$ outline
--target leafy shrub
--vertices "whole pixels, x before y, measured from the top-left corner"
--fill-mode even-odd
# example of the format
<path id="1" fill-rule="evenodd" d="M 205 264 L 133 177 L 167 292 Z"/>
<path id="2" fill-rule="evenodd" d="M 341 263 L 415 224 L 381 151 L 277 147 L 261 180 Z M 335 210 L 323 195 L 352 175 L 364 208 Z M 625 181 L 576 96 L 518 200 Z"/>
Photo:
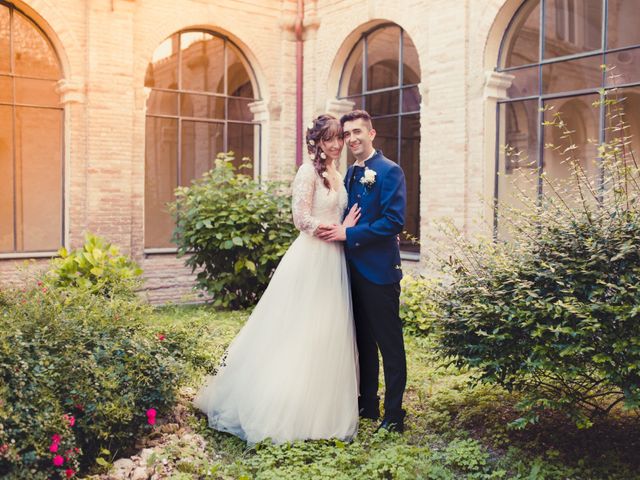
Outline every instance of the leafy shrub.
<path id="1" fill-rule="evenodd" d="M 429 296 L 429 289 L 432 287 L 433 283 L 423 277 L 414 277 L 406 274 L 401 281 L 400 316 L 404 327 L 404 331 L 412 335 L 427 335 L 433 332 L 433 321 L 436 315 L 435 311 L 436 306 Z"/>
<path id="2" fill-rule="evenodd" d="M 560 129 L 561 135 L 571 144 L 564 148 L 566 162 L 574 172 L 569 186 L 545 179 L 545 195 L 542 200 L 522 198 L 524 206 L 512 220 L 512 241 L 508 244 L 485 242 L 474 243 L 455 240 L 459 249 L 445 265 L 450 280 L 434 297 L 442 318 L 441 350 L 459 365 L 477 367 L 483 380 L 524 392 L 524 399 L 520 404 L 526 415 L 514 425 L 522 426 L 537 419 L 541 411 L 548 408 L 564 410 L 582 427 L 591 426 L 593 415 L 609 413 L 620 402 L 632 409 L 640 405 L 640 228 L 640 174 L 622 123 L 611 130 L 611 141 L 600 148 L 606 182 L 604 190 L 599 192 L 588 178 L 575 154 L 578 150 L 571 143 L 571 132 L 557 113 L 547 127 Z M 617 100 L 607 100 L 607 108 L 619 109 Z M 623 122 L 624 116 L 619 113 L 611 116 Z"/>
<path id="3" fill-rule="evenodd" d="M 233 152 L 218 155 L 215 168 L 206 173 L 189 187 L 181 187 L 176 190 L 176 201 L 170 208 L 176 219 L 174 240 L 178 246 L 178 256 L 187 256 L 185 263 L 197 271 L 197 285 L 214 297 L 214 305 L 234 309 L 254 305 L 266 287 L 274 269 L 297 234 L 291 218 L 290 196 L 280 183 L 268 182 L 259 183 L 248 176 L 236 172 L 232 164 Z"/>
<path id="4" fill-rule="evenodd" d="M 130 297 L 96 295 L 93 288 L 51 289 L 42 280 L 21 291 L 4 292 L 0 308 L 0 475 L 15 478 L 61 478 L 93 465 L 102 448 L 114 451 L 126 450 L 147 427 L 146 409 L 155 408 L 161 416 L 173 403 L 175 389 L 182 375 L 182 368 L 155 337 L 140 327 L 151 308 Z M 55 455 L 60 455 L 61 467 L 53 464 Z M 111 293 L 121 290 L 112 284 Z"/>
<path id="5" fill-rule="evenodd" d="M 91 234 L 87 234 L 85 243 L 82 248 L 68 253 L 64 247 L 59 250 L 60 257 L 53 260 L 51 269 L 48 275 L 48 281 L 53 287 L 65 289 L 74 288 L 83 288 L 94 293 L 111 297 L 115 295 L 134 296 L 135 292 L 141 285 L 141 278 L 142 270 L 127 256 L 121 255 L 118 248 L 108 243 L 103 239 Z"/>

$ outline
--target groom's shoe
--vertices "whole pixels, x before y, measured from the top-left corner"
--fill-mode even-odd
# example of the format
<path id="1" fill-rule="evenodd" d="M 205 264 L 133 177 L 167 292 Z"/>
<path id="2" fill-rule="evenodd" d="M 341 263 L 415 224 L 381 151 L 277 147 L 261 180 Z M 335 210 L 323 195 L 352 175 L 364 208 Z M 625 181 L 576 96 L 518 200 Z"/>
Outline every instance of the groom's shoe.
<path id="1" fill-rule="evenodd" d="M 376 432 L 384 429 L 390 432 L 403 433 L 404 431 L 404 420 L 393 420 L 385 418 L 376 430 Z"/>
<path id="2" fill-rule="evenodd" d="M 377 420 L 380 416 L 379 410 L 371 409 L 367 409 L 363 407 L 359 408 L 359 414 L 360 418 L 365 418 L 375 420 Z"/>

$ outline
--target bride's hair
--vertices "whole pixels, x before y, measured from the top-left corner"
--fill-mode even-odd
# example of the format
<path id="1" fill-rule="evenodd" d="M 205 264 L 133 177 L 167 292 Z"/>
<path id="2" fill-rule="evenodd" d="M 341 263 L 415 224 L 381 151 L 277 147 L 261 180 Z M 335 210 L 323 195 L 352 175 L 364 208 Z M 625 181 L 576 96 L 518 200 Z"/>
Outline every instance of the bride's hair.
<path id="1" fill-rule="evenodd" d="M 330 189 L 331 187 L 327 178 L 323 175 L 327 170 L 326 162 L 327 158 L 326 154 L 322 150 L 320 144 L 320 140 L 328 141 L 332 139 L 336 136 L 342 136 L 342 128 L 338 118 L 328 114 L 323 114 L 313 120 L 307 129 L 306 134 L 306 142 L 308 154 L 317 173 L 321 177 L 326 188 Z"/>

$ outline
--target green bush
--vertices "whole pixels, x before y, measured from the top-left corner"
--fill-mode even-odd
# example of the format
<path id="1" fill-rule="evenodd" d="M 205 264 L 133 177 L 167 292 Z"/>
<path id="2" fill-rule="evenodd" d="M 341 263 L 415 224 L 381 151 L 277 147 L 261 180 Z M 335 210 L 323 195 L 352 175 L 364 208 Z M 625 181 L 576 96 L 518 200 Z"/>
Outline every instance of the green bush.
<path id="1" fill-rule="evenodd" d="M 189 187 L 181 187 L 176 190 L 176 201 L 170 208 L 176 220 L 174 240 L 178 246 L 178 256 L 187 256 L 186 263 L 197 273 L 197 285 L 214 297 L 214 305 L 226 308 L 244 308 L 255 304 L 265 289 L 276 266 L 297 234 L 291 218 L 290 196 L 280 183 L 268 182 L 259 183 L 248 176 L 236 172 L 232 164 L 233 157 L 231 153 L 218 155 L 215 168 L 206 173 Z"/>
<path id="2" fill-rule="evenodd" d="M 520 406 L 526 414 L 514 424 L 521 427 L 537 419 L 543 409 L 565 410 L 581 427 L 590 427 L 594 415 L 605 414 L 621 403 L 630 409 L 640 406 L 640 221 L 639 194 L 640 176 L 627 137 L 620 137 L 625 125 L 612 129 L 611 141 L 599 149 L 606 180 L 605 189 L 599 192 L 588 179 L 576 154 L 567 125 L 556 115 L 547 127 L 558 128 L 570 144 L 562 150 L 573 173 L 570 185 L 559 185 L 545 178 L 545 195 L 541 201 L 522 198 L 524 206 L 512 220 L 512 239 L 508 244 L 488 242 L 473 243 L 454 240 L 460 249 L 445 265 L 450 279 L 433 298 L 437 303 L 442 325 L 441 350 L 457 364 L 478 367 L 482 380 L 525 392 Z M 619 108 L 614 100 L 606 102 L 609 108 Z"/>
<path id="3" fill-rule="evenodd" d="M 65 289 L 74 288 L 82 288 L 94 293 L 111 297 L 115 295 L 134 296 L 135 292 L 141 285 L 141 275 L 142 271 L 129 257 L 121 255 L 118 248 L 108 243 L 103 239 L 91 234 L 87 234 L 85 243 L 82 248 L 68 253 L 64 247 L 59 250 L 60 257 L 53 260 L 51 269 L 48 275 L 48 281 L 53 287 Z"/>
<path id="4" fill-rule="evenodd" d="M 429 294 L 430 290 L 435 284 L 421 276 L 415 277 L 406 274 L 401 281 L 400 314 L 405 333 L 418 336 L 430 335 L 434 331 L 433 326 L 436 315 L 436 306 Z"/>
<path id="5" fill-rule="evenodd" d="M 126 257 L 120 256 L 114 247 L 89 234 L 84 248 L 54 260 L 50 271 L 33 280 L 22 290 L 3 290 L 0 296 L 0 475 L 15 478 L 62 478 L 93 466 L 102 449 L 121 451 L 132 446 L 135 438 L 148 428 L 146 412 L 152 407 L 161 415 L 169 410 L 175 399 L 175 390 L 185 371 L 158 337 L 143 326 L 152 309 L 140 301 L 133 290 L 139 285 L 139 269 Z M 61 466 L 53 464 L 55 455 L 60 455 Z"/>

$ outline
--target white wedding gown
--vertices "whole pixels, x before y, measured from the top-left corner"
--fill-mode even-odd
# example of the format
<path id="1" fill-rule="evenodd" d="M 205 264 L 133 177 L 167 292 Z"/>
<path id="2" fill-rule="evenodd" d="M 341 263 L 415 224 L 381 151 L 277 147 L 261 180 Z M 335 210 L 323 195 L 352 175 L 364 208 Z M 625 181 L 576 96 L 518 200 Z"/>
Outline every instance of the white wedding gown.
<path id="1" fill-rule="evenodd" d="M 327 189 L 311 164 L 305 164 L 300 167 L 293 184 L 293 216 L 295 225 L 301 232 L 282 259 L 262 297 L 245 325 L 229 347 L 226 358 L 216 375 L 209 378 L 194 400 L 195 406 L 207 414 L 210 426 L 217 430 L 229 432 L 252 444 L 268 438 L 275 443 L 306 439 L 335 438 L 349 440 L 356 434 L 358 422 L 358 389 L 357 354 L 348 274 L 342 244 L 338 242 L 324 242 L 311 234 L 319 224 L 339 223 L 347 203 L 347 194 L 341 181 L 339 191 Z"/>

